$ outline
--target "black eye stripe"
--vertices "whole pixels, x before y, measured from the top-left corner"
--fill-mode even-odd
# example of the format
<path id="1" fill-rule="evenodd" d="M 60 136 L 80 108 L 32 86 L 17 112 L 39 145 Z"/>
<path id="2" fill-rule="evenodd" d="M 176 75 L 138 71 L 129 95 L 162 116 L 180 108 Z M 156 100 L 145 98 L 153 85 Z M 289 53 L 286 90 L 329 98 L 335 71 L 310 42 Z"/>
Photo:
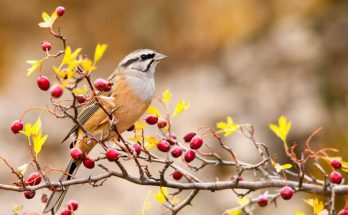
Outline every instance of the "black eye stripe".
<path id="1" fill-rule="evenodd" d="M 127 67 L 132 64 L 140 60 L 141 61 L 145 61 L 149 59 L 153 59 L 155 56 L 155 54 L 153 53 L 149 54 L 143 54 L 139 57 L 131 59 L 130 59 L 121 65 L 123 67 Z"/>
<path id="2" fill-rule="evenodd" d="M 151 54 L 142 54 L 140 57 L 140 59 L 144 61 L 150 59 L 154 58 L 155 54 L 153 53 Z"/>

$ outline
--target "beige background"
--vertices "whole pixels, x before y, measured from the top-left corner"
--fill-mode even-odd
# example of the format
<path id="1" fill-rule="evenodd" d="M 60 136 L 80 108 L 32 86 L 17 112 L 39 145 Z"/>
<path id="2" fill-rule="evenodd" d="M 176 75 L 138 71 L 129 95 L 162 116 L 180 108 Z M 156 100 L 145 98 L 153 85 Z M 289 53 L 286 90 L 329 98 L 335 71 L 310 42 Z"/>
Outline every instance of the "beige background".
<path id="1" fill-rule="evenodd" d="M 151 48 L 167 54 L 169 58 L 159 66 L 156 78 L 158 88 L 157 96 L 168 87 L 174 94 L 174 102 L 183 99 L 191 102 L 191 108 L 175 121 L 175 132 L 180 138 L 187 132 L 203 126 L 210 126 L 230 115 L 239 123 L 251 123 L 255 125 L 258 139 L 271 147 L 271 154 L 277 154 L 279 162 L 285 162 L 279 141 L 268 129 L 268 123 L 273 122 L 283 113 L 294 123 L 290 139 L 302 145 L 307 136 L 321 125 L 324 129 L 315 141 L 316 148 L 325 146 L 339 148 L 343 156 L 347 156 L 346 148 L 347 144 L 348 56 L 348 5 L 346 1 L 322 0 L 205 0 L 101 1 L 92 0 L 48 1 L 20 0 L 1 0 L 0 27 L 0 121 L 1 145 L 0 155 L 6 157 L 15 167 L 29 161 L 25 138 L 8 132 L 10 123 L 19 117 L 25 108 L 47 104 L 48 96 L 36 87 L 36 74 L 28 78 L 24 75 L 28 66 L 25 61 L 29 59 L 39 59 L 43 54 L 39 46 L 42 40 L 51 40 L 54 47 L 61 45 L 49 35 L 47 31 L 37 26 L 42 11 L 53 11 L 57 5 L 64 5 L 67 13 L 57 22 L 73 48 L 83 47 L 85 54 L 92 56 L 96 43 L 106 43 L 110 46 L 93 77 L 106 77 L 126 53 L 139 48 Z M 147 192 L 157 190 L 157 188 L 143 187 L 116 179 L 106 181 L 104 186 L 94 189 L 87 185 L 73 187 L 68 195 L 81 203 L 77 214 L 103 214 L 107 215 L 124 214 L 136 214 L 141 208 Z M 44 133 L 48 134 L 49 138 L 40 156 L 43 165 L 51 165 L 62 168 L 68 159 L 68 146 L 58 144 L 71 125 L 70 121 L 56 120 L 47 114 L 43 114 Z M 182 214 L 221 214 L 224 210 L 235 206 L 234 194 L 230 191 L 214 192 L 202 192 Z M 41 212 L 40 193 L 32 200 L 26 200 L 21 193 L 8 192 L 0 190 L 0 214 L 11 214 L 11 203 L 24 204 L 25 211 Z M 301 195 L 297 195 L 291 202 L 278 201 L 278 210 L 274 206 L 256 210 L 255 214 L 294 214 L 294 208 L 308 210 Z M 257 154 L 251 157 L 252 146 L 237 135 L 226 141 L 238 151 L 240 160 L 257 162 Z M 234 174 L 229 168 L 215 169 L 210 168 L 199 175 L 206 180 L 215 178 L 228 179 Z M 0 183 L 12 183 L 15 179 L 0 162 Z M 146 214 L 159 214 L 167 212 L 150 197 L 153 207 Z M 27 115 L 24 120 L 32 121 L 39 115 L 37 111 Z M 44 73 L 53 78 L 53 72 L 47 66 Z M 81 168 L 80 175 L 87 175 L 91 172 Z"/>

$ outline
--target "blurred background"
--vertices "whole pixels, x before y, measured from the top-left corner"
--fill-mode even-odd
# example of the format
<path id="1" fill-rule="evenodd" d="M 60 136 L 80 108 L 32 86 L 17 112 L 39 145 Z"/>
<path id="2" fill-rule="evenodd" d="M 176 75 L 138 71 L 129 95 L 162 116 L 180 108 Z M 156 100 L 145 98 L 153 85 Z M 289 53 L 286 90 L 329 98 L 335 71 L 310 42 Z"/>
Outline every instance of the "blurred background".
<path id="1" fill-rule="evenodd" d="M 24 76 L 29 65 L 24 62 L 30 59 L 38 59 L 44 56 L 40 46 L 43 39 L 52 42 L 54 51 L 62 44 L 50 36 L 46 29 L 40 29 L 37 25 L 41 20 L 41 11 L 52 12 L 59 5 L 66 7 L 66 13 L 54 26 L 59 26 L 73 48 L 82 47 L 85 54 L 92 56 L 97 43 L 106 43 L 110 46 L 93 77 L 107 77 L 121 58 L 131 51 L 141 48 L 150 48 L 170 56 L 167 60 L 159 65 L 156 76 L 158 96 L 166 87 L 174 93 L 173 103 L 184 98 L 191 103 L 191 108 L 176 119 L 174 129 L 179 139 L 187 132 L 203 126 L 215 127 L 215 122 L 225 120 L 228 114 L 238 123 L 251 123 L 255 126 L 257 139 L 270 147 L 272 155 L 276 153 L 280 163 L 284 163 L 281 143 L 268 128 L 269 122 L 275 122 L 280 115 L 285 115 L 294 123 L 289 140 L 302 145 L 309 134 L 319 127 L 324 129 L 314 141 L 314 147 L 334 147 L 339 149 L 342 156 L 347 157 L 348 131 L 348 59 L 348 1 L 329 0 L 179 0 L 127 1 L 65 0 L 59 1 L 1 0 L 0 27 L 0 113 L 1 155 L 8 159 L 15 167 L 30 161 L 24 136 L 12 134 L 9 130 L 10 123 L 17 118 L 29 107 L 47 104 L 49 97 L 36 86 L 37 73 L 29 77 Z M 77 214 L 103 214 L 107 215 L 124 214 L 136 214 L 141 210 L 146 194 L 159 189 L 139 186 L 117 179 L 107 180 L 103 187 L 93 188 L 88 185 L 74 186 L 69 193 L 67 200 L 73 198 L 81 203 Z M 39 158 L 43 164 L 63 168 L 69 157 L 67 145 L 58 145 L 72 124 L 67 120 L 57 120 L 42 112 L 44 132 L 50 136 Z M 230 191 L 214 192 L 202 192 L 193 202 L 193 206 L 183 210 L 181 214 L 222 214 L 225 209 L 236 206 L 234 194 Z M 22 194 L 0 190 L 0 210 L 2 214 L 11 214 L 11 203 L 24 205 L 24 210 L 41 212 L 40 191 L 34 200 L 26 200 Z M 290 202 L 278 201 L 278 209 L 273 206 L 255 210 L 255 214 L 294 214 L 294 208 L 309 212 L 310 208 L 301 200 L 309 196 L 298 195 Z M 253 162 L 259 161 L 259 157 L 248 141 L 235 135 L 226 141 L 235 148 L 241 160 Z M 200 176 L 204 179 L 228 179 L 234 174 L 227 168 L 216 169 L 210 168 Z M 15 180 L 3 163 L 0 163 L 0 183 L 10 183 Z M 166 212 L 150 195 L 152 206 L 146 214 L 162 214 Z M 23 119 L 32 123 L 40 112 L 34 110 Z M 47 66 L 43 72 L 53 80 L 53 72 Z M 80 175 L 87 175 L 91 172 L 81 168 Z"/>

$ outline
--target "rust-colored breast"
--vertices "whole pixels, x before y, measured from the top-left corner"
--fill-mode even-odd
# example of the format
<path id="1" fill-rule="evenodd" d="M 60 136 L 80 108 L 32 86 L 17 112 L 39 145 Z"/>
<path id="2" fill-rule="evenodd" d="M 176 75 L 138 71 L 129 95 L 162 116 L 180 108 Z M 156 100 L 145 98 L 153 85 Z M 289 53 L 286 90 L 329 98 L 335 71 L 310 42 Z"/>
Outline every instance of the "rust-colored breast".
<path id="1" fill-rule="evenodd" d="M 145 101 L 140 99 L 134 92 L 127 82 L 125 77 L 121 75 L 117 79 L 114 85 L 113 92 L 111 96 L 114 107 L 110 107 L 109 105 L 103 106 L 109 111 L 114 111 L 113 114 L 115 117 L 117 124 L 118 131 L 121 133 L 128 129 L 132 125 L 141 117 L 148 107 L 151 101 Z M 84 126 L 89 132 L 98 137 L 110 139 L 116 135 L 115 133 L 109 131 L 109 126 L 110 124 L 106 114 L 100 107 L 84 124 Z M 80 148 L 87 154 L 96 143 L 85 144 L 83 140 L 76 145 Z M 80 130 L 77 137 L 82 138 L 84 133 Z"/>

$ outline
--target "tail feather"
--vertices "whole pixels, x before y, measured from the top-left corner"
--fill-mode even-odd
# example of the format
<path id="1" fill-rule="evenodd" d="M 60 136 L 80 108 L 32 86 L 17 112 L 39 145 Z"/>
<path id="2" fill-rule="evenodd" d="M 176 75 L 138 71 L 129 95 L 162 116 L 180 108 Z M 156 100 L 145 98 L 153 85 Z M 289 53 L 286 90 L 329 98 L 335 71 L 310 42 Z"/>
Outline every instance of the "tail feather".
<path id="1" fill-rule="evenodd" d="M 66 187 L 65 190 L 59 191 L 53 191 L 53 192 L 50 196 L 43 212 L 44 213 L 52 212 L 52 214 L 55 214 L 59 209 L 67 193 L 69 187 Z M 64 181 L 69 180 L 72 178 L 72 175 L 75 175 L 76 172 L 81 163 L 81 161 L 77 163 L 76 161 L 72 159 L 69 163 L 66 168 L 66 171 L 70 174 L 68 175 L 64 174 L 60 179 L 60 181 Z"/>

